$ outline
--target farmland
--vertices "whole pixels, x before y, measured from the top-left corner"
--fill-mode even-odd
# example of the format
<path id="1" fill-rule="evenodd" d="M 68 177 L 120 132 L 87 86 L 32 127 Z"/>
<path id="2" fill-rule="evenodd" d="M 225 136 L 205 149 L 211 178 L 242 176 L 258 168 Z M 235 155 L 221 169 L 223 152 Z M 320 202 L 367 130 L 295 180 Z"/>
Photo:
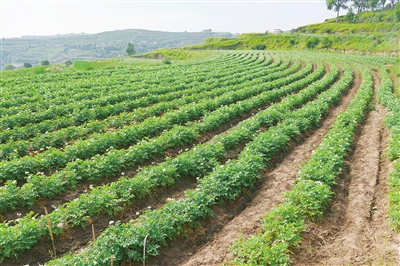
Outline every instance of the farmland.
<path id="1" fill-rule="evenodd" d="M 44 263 L 51 265 L 142 265 L 144 260 L 148 265 L 252 265 L 285 264 L 303 265 L 312 260 L 314 264 L 367 263 L 398 264 L 397 251 L 400 227 L 399 170 L 399 99 L 393 95 L 393 75 L 388 68 L 397 62 L 395 57 L 290 51 L 217 51 L 213 57 L 152 66 L 69 72 L 58 71 L 28 75 L 5 75 L 0 82 L 3 99 L 0 103 L 0 260 L 5 266 Z"/>

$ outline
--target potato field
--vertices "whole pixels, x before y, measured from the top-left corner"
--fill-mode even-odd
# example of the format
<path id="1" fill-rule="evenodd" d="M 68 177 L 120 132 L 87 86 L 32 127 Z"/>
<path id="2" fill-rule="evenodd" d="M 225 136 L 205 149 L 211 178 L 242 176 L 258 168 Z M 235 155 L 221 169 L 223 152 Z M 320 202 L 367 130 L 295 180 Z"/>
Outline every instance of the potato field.
<path id="1" fill-rule="evenodd" d="M 393 95 L 393 81 L 389 68 L 397 59 L 392 57 L 292 51 L 225 51 L 212 58 L 144 67 L 130 67 L 74 72 L 52 72 L 37 75 L 5 76 L 0 82 L 0 265 L 318 265 L 399 265 L 400 223 L 400 100 Z"/>

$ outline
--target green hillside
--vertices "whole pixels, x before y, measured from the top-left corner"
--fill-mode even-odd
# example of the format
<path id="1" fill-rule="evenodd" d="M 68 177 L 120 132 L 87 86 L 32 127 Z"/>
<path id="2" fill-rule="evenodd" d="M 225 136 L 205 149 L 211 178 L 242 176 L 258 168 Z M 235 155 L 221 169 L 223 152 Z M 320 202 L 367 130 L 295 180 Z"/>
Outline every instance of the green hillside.
<path id="1" fill-rule="evenodd" d="M 322 23 L 309 25 L 292 30 L 291 32 L 278 34 L 270 33 L 250 33 L 242 34 L 237 38 L 233 39 L 223 38 L 209 38 L 203 44 L 186 47 L 186 49 L 218 49 L 223 50 L 227 49 L 240 50 L 244 49 L 265 50 L 275 49 L 288 50 L 321 50 L 346 52 L 369 53 L 388 55 L 397 55 L 399 51 L 400 9 L 400 5 L 396 5 L 395 10 L 373 11 L 365 12 L 352 16 L 347 15 L 341 16 L 338 20 L 334 19 L 329 19 Z"/>

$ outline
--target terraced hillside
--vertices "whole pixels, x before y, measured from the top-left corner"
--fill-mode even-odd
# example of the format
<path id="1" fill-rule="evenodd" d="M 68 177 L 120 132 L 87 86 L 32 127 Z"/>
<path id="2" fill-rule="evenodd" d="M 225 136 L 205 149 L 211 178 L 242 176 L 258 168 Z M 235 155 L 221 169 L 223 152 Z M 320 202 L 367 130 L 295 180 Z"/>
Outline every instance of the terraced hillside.
<path id="1" fill-rule="evenodd" d="M 354 15 L 345 15 L 332 19 L 328 19 L 321 23 L 307 25 L 294 29 L 289 32 L 275 34 L 267 32 L 263 33 L 244 33 L 235 38 L 229 38 L 211 37 L 207 39 L 201 44 L 185 47 L 185 49 L 194 50 L 295 50 L 332 51 L 342 53 L 372 54 L 398 56 L 399 52 L 400 7 L 397 3 L 394 9 L 378 10 L 368 12 L 364 11 Z"/>
<path id="2" fill-rule="evenodd" d="M 380 262 L 398 264 L 397 249 L 399 239 L 394 231 L 399 231 L 399 202 L 396 198 L 399 149 L 397 137 L 399 110 L 398 100 L 392 93 L 393 84 L 386 67 L 396 61 L 391 57 L 365 56 L 283 51 L 227 51 L 214 58 L 177 64 L 69 73 L 57 72 L 37 75 L 4 77 L 1 82 L 3 99 L 0 103 L 0 208 L 2 222 L 0 226 L 0 261 L 5 265 L 143 265 L 229 265 L 308 264 L 311 257 L 316 264 L 356 263 Z M 385 184 L 390 172 L 392 182 L 390 188 Z M 388 110 L 381 106 L 375 96 L 378 91 L 381 102 Z M 389 110 L 387 128 L 383 119 Z"/>

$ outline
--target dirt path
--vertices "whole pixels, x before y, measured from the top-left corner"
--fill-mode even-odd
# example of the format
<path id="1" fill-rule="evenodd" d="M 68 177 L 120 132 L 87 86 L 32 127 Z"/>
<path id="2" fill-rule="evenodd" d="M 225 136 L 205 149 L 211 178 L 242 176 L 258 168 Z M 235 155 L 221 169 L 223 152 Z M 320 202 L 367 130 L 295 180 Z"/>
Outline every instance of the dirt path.
<path id="1" fill-rule="evenodd" d="M 308 223 L 303 242 L 293 257 L 294 261 L 293 265 L 399 265 L 399 235 L 392 232 L 387 221 L 388 205 L 386 180 L 390 167 L 390 163 L 383 152 L 386 150 L 388 133 L 383 124 L 385 112 L 381 106 L 375 103 L 376 109 L 371 111 L 355 146 L 354 152 L 349 160 L 349 169 L 342 177 L 335 188 L 336 195 L 333 200 L 330 211 L 322 218 L 321 223 Z M 377 76 L 374 76 L 375 87 L 379 82 Z"/>
<path id="2" fill-rule="evenodd" d="M 208 265 L 219 265 L 225 262 L 231 258 L 231 254 L 229 248 L 239 236 L 247 237 L 256 233 L 260 225 L 260 221 L 263 215 L 274 206 L 279 203 L 283 193 L 290 188 L 301 165 L 308 160 L 312 152 L 320 143 L 323 137 L 328 131 L 330 127 L 334 122 L 338 113 L 346 109 L 361 83 L 361 79 L 358 73 L 356 73 L 354 85 L 342 99 L 339 105 L 331 110 L 329 114 L 322 124 L 305 142 L 298 146 L 271 172 L 266 172 L 259 189 L 252 200 L 246 208 L 221 228 L 219 232 L 213 234 L 208 242 L 192 254 L 182 249 L 180 253 L 174 258 L 154 260 L 149 265 L 183 265 L 187 266 Z"/>

